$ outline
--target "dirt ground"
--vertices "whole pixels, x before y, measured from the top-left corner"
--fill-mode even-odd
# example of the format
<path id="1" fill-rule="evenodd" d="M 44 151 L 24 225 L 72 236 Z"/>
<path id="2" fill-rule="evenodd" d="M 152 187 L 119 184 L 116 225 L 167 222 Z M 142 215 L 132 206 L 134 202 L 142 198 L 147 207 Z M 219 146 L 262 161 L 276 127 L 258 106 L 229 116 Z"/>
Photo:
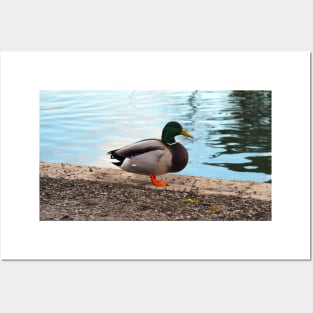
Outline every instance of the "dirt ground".
<path id="1" fill-rule="evenodd" d="M 42 163 L 40 165 L 40 221 L 47 221 L 194 221 L 271 221 L 271 184 L 215 180 L 179 175 L 167 175 L 169 186 L 165 187 L 156 187 L 151 184 L 148 177 L 127 173 L 117 170 L 66 164 Z"/>

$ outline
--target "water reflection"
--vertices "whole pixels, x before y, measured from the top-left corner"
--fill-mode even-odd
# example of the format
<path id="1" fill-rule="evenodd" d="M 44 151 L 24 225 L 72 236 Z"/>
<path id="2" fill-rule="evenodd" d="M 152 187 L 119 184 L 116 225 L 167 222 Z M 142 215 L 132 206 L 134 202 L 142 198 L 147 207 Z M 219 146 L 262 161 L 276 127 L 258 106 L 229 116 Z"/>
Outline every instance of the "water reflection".
<path id="1" fill-rule="evenodd" d="M 177 120 L 189 131 L 193 134 L 194 139 L 176 138 L 188 148 L 190 160 L 182 174 L 231 179 L 259 181 L 269 181 L 271 176 L 271 91 L 219 91 L 185 90 L 183 91 L 40 91 L 40 159 L 44 161 L 111 166 L 105 159 L 107 151 L 144 138 L 159 138 L 163 127 L 169 120 Z"/>
<path id="2" fill-rule="evenodd" d="M 224 154 L 230 155 L 250 152 L 251 153 L 258 153 L 258 155 L 245 156 L 247 162 L 237 163 L 232 162 L 224 163 L 213 161 L 205 162 L 208 164 L 226 167 L 233 171 L 247 171 L 271 174 L 271 158 L 270 154 L 271 150 L 271 91 L 232 91 L 228 96 L 228 102 L 232 108 L 225 108 L 221 113 L 221 125 L 208 131 L 208 143 L 214 147 L 222 147 L 223 151 L 211 156 L 212 159 Z"/>

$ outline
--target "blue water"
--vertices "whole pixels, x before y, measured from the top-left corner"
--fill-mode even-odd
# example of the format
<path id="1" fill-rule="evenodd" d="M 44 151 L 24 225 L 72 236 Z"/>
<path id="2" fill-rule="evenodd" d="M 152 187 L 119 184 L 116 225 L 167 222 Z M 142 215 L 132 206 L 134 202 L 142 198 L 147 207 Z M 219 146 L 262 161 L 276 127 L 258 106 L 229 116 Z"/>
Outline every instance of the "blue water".
<path id="1" fill-rule="evenodd" d="M 105 152 L 145 138 L 160 138 L 163 126 L 169 121 L 174 120 L 179 122 L 195 137 L 192 139 L 181 136 L 175 137 L 189 150 L 189 164 L 180 174 L 201 176 L 205 177 L 266 182 L 271 180 L 271 91 L 266 91 L 40 91 L 40 161 L 62 162 L 112 167 Z"/>

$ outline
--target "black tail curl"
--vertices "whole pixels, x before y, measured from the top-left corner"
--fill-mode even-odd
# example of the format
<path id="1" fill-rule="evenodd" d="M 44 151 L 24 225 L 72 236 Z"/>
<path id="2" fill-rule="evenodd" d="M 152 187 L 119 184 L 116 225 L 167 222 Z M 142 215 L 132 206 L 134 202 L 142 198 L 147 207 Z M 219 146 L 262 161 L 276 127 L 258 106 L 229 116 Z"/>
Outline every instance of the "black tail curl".
<path id="1" fill-rule="evenodd" d="M 117 166 L 121 166 L 123 162 L 125 159 L 125 157 L 123 157 L 117 154 L 116 151 L 118 150 L 113 150 L 108 152 L 107 152 L 110 156 L 111 159 L 115 159 L 115 161 L 117 160 L 117 162 L 112 162 L 111 163 Z"/>

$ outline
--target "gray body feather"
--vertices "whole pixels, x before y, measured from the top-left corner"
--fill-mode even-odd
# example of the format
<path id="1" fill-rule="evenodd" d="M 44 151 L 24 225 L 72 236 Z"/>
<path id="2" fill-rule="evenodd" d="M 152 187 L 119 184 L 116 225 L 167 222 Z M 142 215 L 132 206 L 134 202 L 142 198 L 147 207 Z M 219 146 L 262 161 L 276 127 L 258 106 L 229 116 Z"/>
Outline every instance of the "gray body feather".
<path id="1" fill-rule="evenodd" d="M 140 141 L 109 152 L 107 153 L 111 154 L 111 158 L 119 161 L 114 164 L 126 171 L 134 173 L 147 175 L 151 173 L 155 175 L 160 175 L 169 172 L 176 172 L 181 170 L 186 166 L 188 159 L 188 155 L 187 151 L 180 143 L 176 142 L 173 144 L 166 144 L 157 139 L 147 139 Z"/>

